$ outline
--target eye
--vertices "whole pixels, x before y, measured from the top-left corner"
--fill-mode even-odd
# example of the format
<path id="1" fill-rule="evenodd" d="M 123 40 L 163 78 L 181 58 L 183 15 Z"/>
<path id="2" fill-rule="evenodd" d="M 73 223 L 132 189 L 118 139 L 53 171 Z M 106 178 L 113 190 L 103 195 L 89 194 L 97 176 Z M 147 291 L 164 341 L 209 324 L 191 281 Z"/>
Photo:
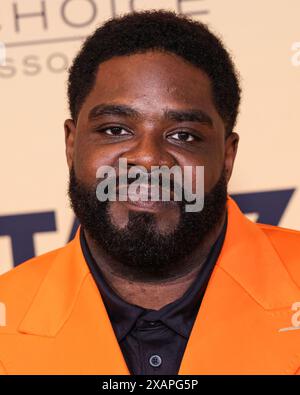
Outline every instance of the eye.
<path id="1" fill-rule="evenodd" d="M 122 127 L 116 126 L 110 126 L 112 127 L 108 127 L 100 129 L 99 132 L 101 132 L 107 135 L 112 136 L 121 136 L 130 135 L 131 133 Z"/>
<path id="2" fill-rule="evenodd" d="M 168 136 L 176 140 L 184 142 L 189 142 L 193 141 L 197 139 L 195 136 L 188 132 L 182 131 L 181 132 L 177 132 L 170 135 Z"/>

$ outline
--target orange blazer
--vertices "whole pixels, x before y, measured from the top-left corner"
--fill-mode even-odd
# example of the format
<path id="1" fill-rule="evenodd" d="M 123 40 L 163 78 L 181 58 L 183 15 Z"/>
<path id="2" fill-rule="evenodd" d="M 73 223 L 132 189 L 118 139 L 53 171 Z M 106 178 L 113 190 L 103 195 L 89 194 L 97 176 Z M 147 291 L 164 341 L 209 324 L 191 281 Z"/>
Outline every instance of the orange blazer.
<path id="1" fill-rule="evenodd" d="M 243 215 L 230 197 L 228 203 L 228 225 L 224 244 L 212 274 L 183 357 L 179 374 L 300 374 L 300 318 L 298 327 L 296 302 L 300 302 L 300 232 L 271 226 L 254 224 Z M 0 276 L 0 301 L 2 309 L 2 317 L 0 321 L 0 374 L 129 374 L 128 370 L 97 287 L 83 257 L 77 232 L 76 238 L 64 247 L 30 260 Z"/>

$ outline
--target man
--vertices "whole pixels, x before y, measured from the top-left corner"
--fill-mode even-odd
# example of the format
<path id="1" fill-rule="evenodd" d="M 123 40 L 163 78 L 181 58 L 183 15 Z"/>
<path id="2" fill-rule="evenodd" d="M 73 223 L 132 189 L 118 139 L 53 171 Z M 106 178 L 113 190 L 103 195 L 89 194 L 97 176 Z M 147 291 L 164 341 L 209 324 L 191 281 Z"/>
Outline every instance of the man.
<path id="1" fill-rule="evenodd" d="M 226 374 L 295 374 L 300 367 L 300 345 L 298 327 L 297 310 L 300 299 L 299 232 L 255 224 L 245 217 L 227 194 L 227 185 L 231 175 L 238 144 L 238 136 L 233 130 L 238 112 L 240 91 L 237 75 L 230 57 L 223 45 L 204 25 L 169 12 L 153 11 L 129 14 L 106 23 L 87 39 L 70 69 L 68 92 L 71 118 L 65 121 L 66 156 L 70 172 L 69 194 L 73 209 L 81 224 L 74 240 L 64 247 L 28 261 L 0 277 L 0 301 L 5 305 L 6 321 L 0 329 L 0 369 L 5 374 Z M 172 198 L 168 201 L 148 201 L 140 198 L 101 200 L 98 188 L 100 167 L 115 169 L 118 197 L 122 186 L 119 163 L 126 160 L 126 170 L 143 169 L 150 178 L 154 166 L 193 168 L 190 180 L 193 192 L 200 182 L 196 169 L 204 168 L 204 205 L 202 210 L 187 212 L 186 200 L 175 200 L 175 178 L 171 184 Z M 160 180 L 159 189 L 165 186 Z"/>

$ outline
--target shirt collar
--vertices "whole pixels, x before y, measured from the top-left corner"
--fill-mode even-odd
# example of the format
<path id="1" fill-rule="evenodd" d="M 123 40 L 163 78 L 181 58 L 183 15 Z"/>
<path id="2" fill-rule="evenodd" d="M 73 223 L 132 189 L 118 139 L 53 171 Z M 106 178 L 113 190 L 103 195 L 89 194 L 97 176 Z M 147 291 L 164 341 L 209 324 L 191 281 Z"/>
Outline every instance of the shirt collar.
<path id="1" fill-rule="evenodd" d="M 139 306 L 128 303 L 118 296 L 105 280 L 103 275 L 99 267 L 95 261 L 88 247 L 84 234 L 83 229 L 80 230 L 80 242 L 83 254 L 99 290 L 106 308 L 118 341 L 120 341 L 125 338 L 135 325 L 137 320 L 141 318 L 146 321 L 160 321 L 180 335 L 188 339 L 209 279 L 222 247 L 226 232 L 227 222 L 227 216 L 226 221 L 218 238 L 212 247 L 205 262 L 202 267 L 196 279 L 184 294 L 180 298 L 158 310 L 145 309 Z"/>
<path id="2" fill-rule="evenodd" d="M 116 294 L 106 281 L 99 267 L 95 261 L 91 253 L 86 241 L 82 227 L 80 228 L 80 241 L 83 254 L 92 274 L 98 288 L 100 292 L 116 335 L 118 341 L 125 337 L 135 324 L 136 320 L 144 313 L 144 309 L 138 306 L 128 303 Z"/>

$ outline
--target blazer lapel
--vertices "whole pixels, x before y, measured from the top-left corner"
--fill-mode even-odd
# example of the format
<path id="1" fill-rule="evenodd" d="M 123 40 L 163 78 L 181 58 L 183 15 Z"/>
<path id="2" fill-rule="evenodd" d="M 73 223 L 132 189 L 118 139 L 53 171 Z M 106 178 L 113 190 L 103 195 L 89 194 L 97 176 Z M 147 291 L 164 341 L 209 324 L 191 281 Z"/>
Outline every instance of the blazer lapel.
<path id="1" fill-rule="evenodd" d="M 21 322 L 18 329 L 19 333 L 34 335 L 32 342 L 36 339 L 39 345 L 40 353 L 48 356 L 42 360 L 38 359 L 39 367 L 33 367 L 35 371 L 47 372 L 48 371 L 69 374 L 129 374 L 126 364 L 116 338 L 100 294 L 82 254 L 78 231 L 73 241 L 63 248 L 59 250 L 32 303 Z M 41 341 L 37 337 L 46 339 Z"/>
<path id="2" fill-rule="evenodd" d="M 294 373 L 300 365 L 299 359 L 300 331 L 279 332 L 280 328 L 287 327 L 291 319 L 291 305 L 296 301 L 300 301 L 300 291 L 289 275 L 268 238 L 261 229 L 246 218 L 240 211 L 235 203 L 229 197 L 228 204 L 228 225 L 223 247 L 209 282 L 184 355 L 179 374 L 264 374 Z"/>

